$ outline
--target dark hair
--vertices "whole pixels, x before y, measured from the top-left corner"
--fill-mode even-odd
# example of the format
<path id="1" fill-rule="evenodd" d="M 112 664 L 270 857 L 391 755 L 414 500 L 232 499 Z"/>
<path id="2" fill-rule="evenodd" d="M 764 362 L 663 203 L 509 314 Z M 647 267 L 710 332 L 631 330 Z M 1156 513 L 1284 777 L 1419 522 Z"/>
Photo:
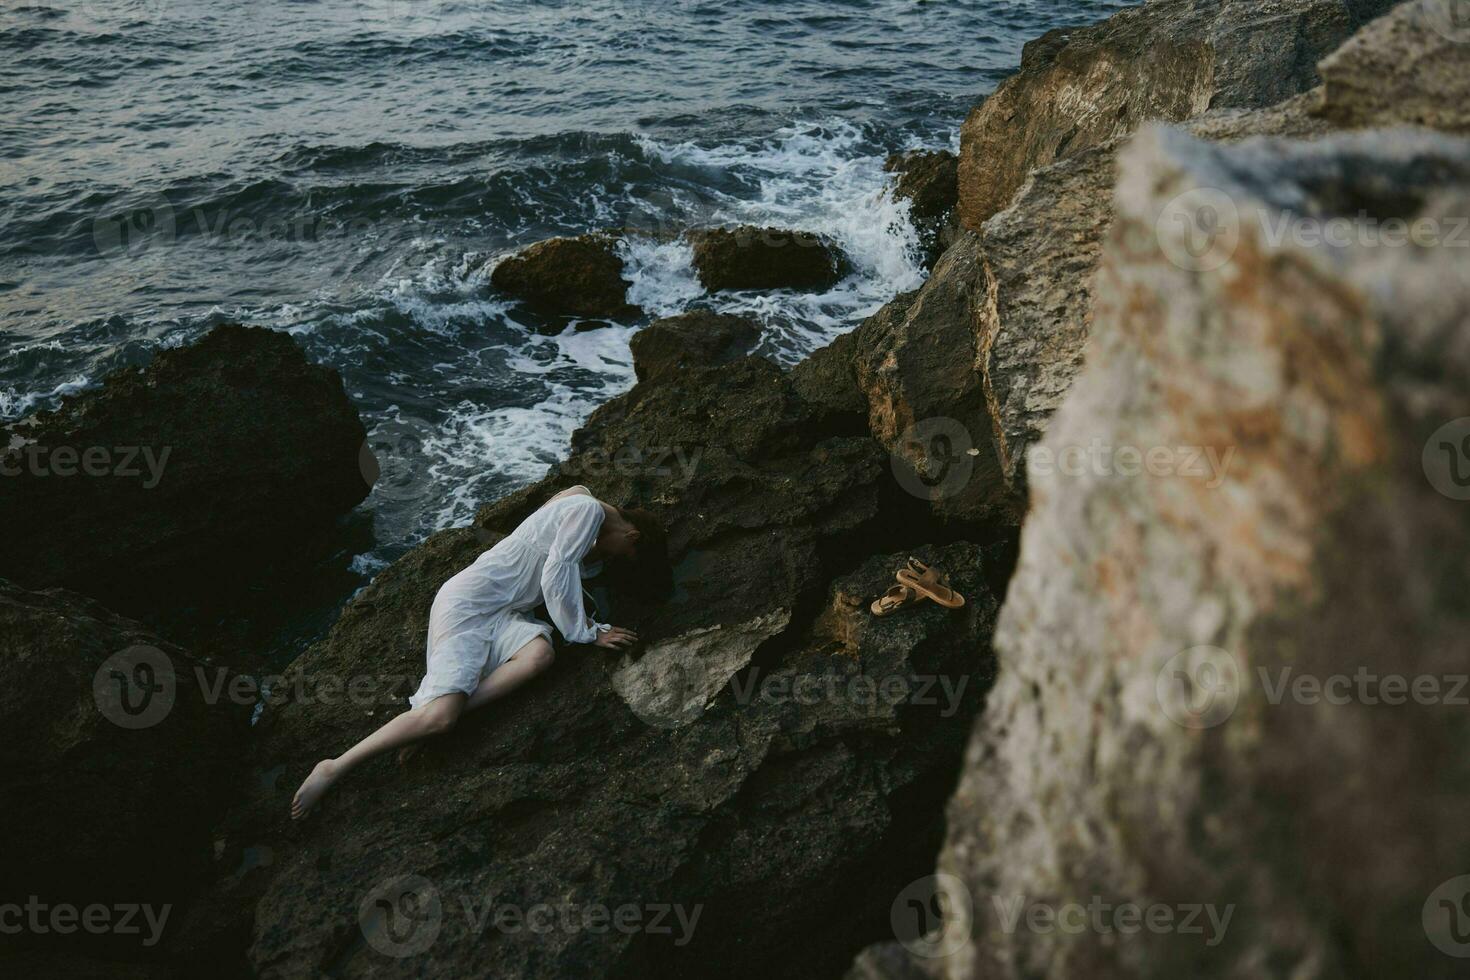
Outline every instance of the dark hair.
<path id="1" fill-rule="evenodd" d="M 620 508 L 621 515 L 640 532 L 634 557 L 620 562 L 619 574 L 628 585 L 630 577 L 636 584 L 635 589 L 649 598 L 662 597 L 672 591 L 672 573 L 668 556 L 668 537 L 666 529 L 656 516 L 647 510 L 636 508 Z"/>

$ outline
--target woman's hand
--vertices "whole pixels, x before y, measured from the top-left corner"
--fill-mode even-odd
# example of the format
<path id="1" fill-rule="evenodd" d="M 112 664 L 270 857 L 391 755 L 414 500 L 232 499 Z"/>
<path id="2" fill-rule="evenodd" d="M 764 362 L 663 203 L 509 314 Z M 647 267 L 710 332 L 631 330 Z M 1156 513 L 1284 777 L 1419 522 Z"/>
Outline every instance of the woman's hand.
<path id="1" fill-rule="evenodd" d="M 637 634 L 630 630 L 614 626 L 607 630 L 600 632 L 594 643 L 595 646 L 611 649 L 625 649 L 637 642 Z"/>

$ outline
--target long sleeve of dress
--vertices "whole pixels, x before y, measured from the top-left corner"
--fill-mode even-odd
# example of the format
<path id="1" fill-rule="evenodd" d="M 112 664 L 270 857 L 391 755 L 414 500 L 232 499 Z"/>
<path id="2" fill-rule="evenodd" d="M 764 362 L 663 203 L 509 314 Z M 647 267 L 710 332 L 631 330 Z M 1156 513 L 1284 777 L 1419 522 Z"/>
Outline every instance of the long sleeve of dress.
<path id="1" fill-rule="evenodd" d="M 559 527 L 542 570 L 541 583 L 543 598 L 551 618 L 564 637 L 571 643 L 592 643 L 597 637 L 597 626 L 586 614 L 583 601 L 580 563 L 594 544 L 605 515 L 601 504 L 589 496 L 576 496 L 565 506 Z"/>

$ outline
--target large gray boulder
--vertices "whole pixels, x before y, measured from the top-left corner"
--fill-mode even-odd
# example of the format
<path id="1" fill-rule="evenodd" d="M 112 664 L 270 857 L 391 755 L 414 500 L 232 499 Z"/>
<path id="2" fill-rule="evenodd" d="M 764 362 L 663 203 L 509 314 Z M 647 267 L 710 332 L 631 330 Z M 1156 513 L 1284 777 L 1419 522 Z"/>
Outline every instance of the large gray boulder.
<path id="1" fill-rule="evenodd" d="M 947 926 L 923 945 L 950 978 L 1039 977 L 1452 976 L 1468 951 L 1455 917 L 1470 886 L 1470 837 L 1462 817 L 1470 796 L 1462 686 L 1470 557 L 1470 439 L 1470 289 L 1448 231 L 1470 207 L 1470 143 L 1406 130 L 1218 148 L 1167 129 L 1146 130 L 1121 157 L 1116 220 L 1103 251 L 1087 364 L 1030 461 L 1032 506 L 997 636 L 1002 672 L 968 750 L 939 869 L 950 878 Z M 1206 200 L 1223 220 L 1209 230 L 1173 218 Z M 1412 244 L 1397 222 L 1445 233 Z M 1342 244 L 1323 244 L 1326 222 L 1349 230 Z"/>

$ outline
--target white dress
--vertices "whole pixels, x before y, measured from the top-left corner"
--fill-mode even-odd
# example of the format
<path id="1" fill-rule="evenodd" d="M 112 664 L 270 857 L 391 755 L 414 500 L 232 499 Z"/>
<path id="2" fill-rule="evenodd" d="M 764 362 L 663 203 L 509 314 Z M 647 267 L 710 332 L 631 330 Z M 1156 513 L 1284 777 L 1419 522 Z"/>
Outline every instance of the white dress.
<path id="1" fill-rule="evenodd" d="M 550 639 L 551 627 L 530 612 L 543 600 L 554 623 L 569 642 L 590 644 L 607 626 L 593 622 L 584 611 L 581 577 L 596 574 L 596 567 L 583 567 L 581 563 L 595 542 L 605 516 L 603 505 L 591 496 L 577 494 L 550 501 L 524 520 L 514 531 L 439 589 L 431 609 L 426 648 L 427 672 L 409 703 L 415 708 L 449 692 L 471 693 L 481 680 L 537 636 Z"/>

